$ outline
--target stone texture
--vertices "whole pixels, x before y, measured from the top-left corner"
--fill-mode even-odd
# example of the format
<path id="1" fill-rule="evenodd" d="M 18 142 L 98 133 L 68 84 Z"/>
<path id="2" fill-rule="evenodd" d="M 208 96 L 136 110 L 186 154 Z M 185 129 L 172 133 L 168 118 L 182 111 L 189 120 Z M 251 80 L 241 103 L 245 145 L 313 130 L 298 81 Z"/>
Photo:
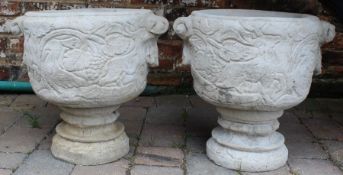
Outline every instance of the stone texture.
<path id="1" fill-rule="evenodd" d="M 312 135 L 305 126 L 297 123 L 281 123 L 278 131 L 284 135 L 287 142 L 301 142 L 305 141 L 308 142 L 312 142 L 314 139 Z"/>
<path id="2" fill-rule="evenodd" d="M 294 115 L 300 118 L 313 118 L 312 111 L 298 110 L 293 110 Z"/>
<path id="3" fill-rule="evenodd" d="M 327 109 L 327 105 L 321 105 L 320 101 L 314 98 L 308 98 L 301 103 L 295 107 L 293 108 L 296 110 L 308 112 L 311 111 L 320 111 L 324 109 Z"/>
<path id="4" fill-rule="evenodd" d="M 22 16 L 5 22 L 2 27 L 5 33 L 24 34 L 25 46 L 24 63 L 27 67 L 31 85 L 38 96 L 60 107 L 62 121 L 56 128 L 56 133 L 51 146 L 52 154 L 60 159 L 81 165 L 96 165 L 111 162 L 125 156 L 129 151 L 129 140 L 124 130 L 124 126 L 120 122 L 116 122 L 119 113 L 114 113 L 121 105 L 137 97 L 145 88 L 149 65 L 158 66 L 158 57 L 157 38 L 168 30 L 169 23 L 164 17 L 158 16 L 148 9 L 124 9 L 117 10 L 105 9 L 85 8 L 60 11 L 27 12 Z M 24 111 L 45 106 L 47 103 L 31 95 L 21 95 L 10 106 Z M 42 121 L 42 128 L 54 126 L 58 117 L 42 118 L 48 122 Z M 17 127 L 26 127 L 27 123 L 20 121 Z M 35 127 L 39 127 L 35 116 Z M 146 110 L 139 111 L 144 115 Z M 118 16 L 121 18 L 105 18 Z M 50 121 L 55 119 L 55 123 Z"/>
<path id="5" fill-rule="evenodd" d="M 0 175 L 11 175 L 12 173 L 12 171 L 10 170 L 4 169 L 0 169 Z"/>
<path id="6" fill-rule="evenodd" d="M 129 137 L 134 138 L 138 137 L 140 134 L 141 130 L 143 126 L 141 125 L 143 125 L 143 121 L 136 121 L 118 120 L 121 121 L 125 126 L 125 131 Z"/>
<path id="7" fill-rule="evenodd" d="M 214 108 L 214 106 L 207 102 L 203 100 L 198 96 L 196 95 L 191 95 L 193 96 L 189 96 L 189 100 L 191 104 L 191 106 L 197 108 L 197 107 L 200 108 Z"/>
<path id="8" fill-rule="evenodd" d="M 23 112 L 23 113 L 22 117 L 18 121 L 16 125 L 18 127 L 22 127 L 33 128 L 32 123 L 30 123 L 30 119 L 27 118 L 29 117 L 33 117 L 37 118 L 37 120 L 39 127 L 48 129 L 52 129 L 61 119 L 60 118 L 60 112 L 61 112 L 59 108 L 53 105 L 49 104 L 49 105 L 37 108 L 34 109 L 29 111 Z"/>
<path id="9" fill-rule="evenodd" d="M 22 163 L 24 159 L 27 155 L 26 154 L 16 153 L 4 153 L 0 152 L 0 168 L 5 169 L 15 169 Z"/>
<path id="10" fill-rule="evenodd" d="M 50 130 L 44 129 L 23 128 L 21 127 L 12 127 L 4 134 L 0 136 L 0 151 L 4 152 L 8 152 L 29 153 L 33 151 L 38 144 L 46 135 L 49 131 Z"/>
<path id="11" fill-rule="evenodd" d="M 286 110 L 283 115 L 279 118 L 278 119 L 279 123 L 280 121 L 280 125 L 285 125 L 286 127 L 291 124 L 300 124 L 300 120 L 298 118 L 299 116 L 295 113 L 299 111 L 294 111 Z"/>
<path id="12" fill-rule="evenodd" d="M 143 122 L 146 116 L 146 109 L 139 107 L 121 107 L 119 110 L 120 115 L 119 117 L 119 121 L 123 123 L 125 126 L 125 130 L 129 137 L 134 138 L 138 137 L 140 134 L 142 128 Z"/>
<path id="13" fill-rule="evenodd" d="M 138 97 L 128 102 L 123 104 L 123 107 L 129 106 L 130 107 L 141 107 L 146 108 L 151 107 L 155 107 L 156 105 L 154 98 L 148 97 Z"/>
<path id="14" fill-rule="evenodd" d="M 330 113 L 329 113 L 325 111 L 312 111 L 312 114 L 313 118 L 326 119 L 330 119 L 331 116 Z"/>
<path id="15" fill-rule="evenodd" d="M 56 159 L 52 156 L 50 151 L 44 150 L 39 150 L 32 153 L 27 160 L 25 160 L 24 164 L 21 166 L 15 171 L 14 175 L 67 175 L 71 173 L 74 166 L 74 165 L 66 163 L 66 162 Z"/>
<path id="16" fill-rule="evenodd" d="M 189 107 L 190 105 L 189 101 L 188 100 L 188 96 L 184 95 L 162 95 L 164 96 L 159 96 L 155 97 L 157 105 L 160 106 L 169 106 L 184 107 Z"/>
<path id="17" fill-rule="evenodd" d="M 157 166 L 176 167 L 181 167 L 183 162 L 183 158 L 184 158 L 183 152 L 181 149 L 173 148 L 153 147 L 138 147 L 137 150 L 136 157 L 134 161 L 135 164 L 147 165 L 152 166 Z"/>
<path id="18" fill-rule="evenodd" d="M 131 170 L 131 175 L 183 175 L 183 170 L 179 168 L 171 167 L 163 167 L 151 166 L 135 165 Z"/>
<path id="19" fill-rule="evenodd" d="M 331 113 L 331 115 L 333 119 L 341 124 L 342 127 L 343 125 L 343 113 Z"/>
<path id="20" fill-rule="evenodd" d="M 163 105 L 165 106 L 159 106 L 155 108 L 153 107 L 148 109 L 147 118 L 146 122 L 148 123 L 159 124 L 164 124 L 179 125 L 183 125 L 185 118 L 185 109 L 175 106 L 169 106 Z"/>
<path id="21" fill-rule="evenodd" d="M 0 119 L 0 135 L 4 132 L 16 122 L 22 115 L 22 113 L 18 112 L 6 107 L 7 108 L 0 108 L 0 114 L 1 112 Z"/>
<path id="22" fill-rule="evenodd" d="M 152 147 L 150 146 L 159 147 L 171 147 L 178 148 L 182 147 L 185 143 L 185 136 L 184 127 L 173 125 L 152 124 L 145 124 L 142 133 L 139 143 L 140 146 L 145 146 Z"/>
<path id="23" fill-rule="evenodd" d="M 186 117 L 186 131 L 188 135 L 193 136 L 201 136 L 206 137 L 210 136 L 212 128 L 213 129 L 216 125 L 217 127 L 217 120 L 219 115 L 217 111 L 212 107 L 205 108 L 199 107 L 194 107 L 196 108 L 192 108 L 187 111 L 188 115 Z"/>
<path id="24" fill-rule="evenodd" d="M 41 150 L 50 150 L 52 142 L 52 138 L 54 134 L 55 136 L 55 133 L 51 134 L 49 134 L 39 145 L 38 149 Z"/>
<path id="25" fill-rule="evenodd" d="M 324 99 L 320 99 L 319 101 L 322 105 L 326 105 L 327 106 L 329 111 L 332 112 L 336 113 L 337 112 L 343 112 L 342 105 L 343 105 L 342 100 L 338 99 L 333 99 L 335 98 L 330 99 L 326 98 L 328 99 L 322 98 Z"/>
<path id="26" fill-rule="evenodd" d="M 13 16 L 8 14 L 15 14 L 22 15 L 24 12 L 34 10 L 63 9 L 93 7 L 106 7 L 111 8 L 115 7 L 134 8 L 152 8 L 161 14 L 161 10 L 170 21 L 174 21 L 178 16 L 186 16 L 195 9 L 202 8 L 243 8 L 256 9 L 290 11 L 300 13 L 304 12 L 318 15 L 327 20 L 333 20 L 334 16 L 330 13 L 332 9 L 323 7 L 325 11 L 321 7 L 322 2 L 315 0 L 303 0 L 299 1 L 293 0 L 286 3 L 282 1 L 265 1 L 261 2 L 254 0 L 250 1 L 238 0 L 233 0 L 229 1 L 225 0 L 202 0 L 204 1 L 191 0 L 169 1 L 172 6 L 165 7 L 164 5 L 168 1 L 145 0 L 118 0 L 112 1 L 106 0 L 100 1 L 92 0 L 88 1 L 84 0 L 31 0 L 22 2 L 14 1 L 1 1 L 7 4 L 12 4 L 4 8 L 0 13 L 7 15 L 0 18 L 3 21 Z M 3 65 L 18 65 L 14 68 L 11 68 L 8 72 L 9 76 L 4 78 L 4 80 L 16 80 L 19 73 L 19 80 L 22 76 L 26 77 L 26 74 L 20 74 L 24 68 L 20 65 L 21 61 L 21 51 L 14 50 L 5 43 L 0 49 L 5 51 L 7 57 L 11 57 Z M 169 61 L 173 63 L 170 69 L 159 71 L 151 71 L 150 74 L 154 74 L 165 78 L 166 74 L 176 73 L 175 66 L 175 59 L 181 59 L 182 49 L 182 42 L 180 48 L 169 47 L 168 51 L 177 56 L 171 57 Z M 322 67 L 326 74 L 332 75 L 334 73 L 342 77 L 338 67 L 340 62 L 340 55 L 333 57 L 326 57 L 324 54 L 323 61 L 334 64 L 337 69 L 329 69 L 332 71 L 328 71 L 326 66 Z M 175 32 L 168 32 L 163 39 L 169 46 L 176 39 Z M 338 42 L 335 42 L 331 44 L 330 50 L 337 50 L 338 53 L 342 47 L 342 43 Z M 181 81 L 191 75 L 188 71 L 183 71 L 178 77 Z M 165 60 L 165 56 L 166 51 L 160 47 L 160 64 Z M 10 40 L 9 38 L 13 38 L 14 35 L 3 33 L 2 38 Z M 342 37 L 342 34 L 341 36 L 336 37 L 339 42 Z M 172 80 L 169 79 L 164 81 L 170 82 Z M 324 88 L 324 91 L 331 91 Z M 13 56 L 16 61 L 13 61 Z M 14 53 L 20 53 L 17 55 Z M 319 77 L 325 79 L 325 77 Z"/>
<path id="27" fill-rule="evenodd" d="M 339 140 L 343 141 L 343 127 L 342 127 L 332 119 L 304 119 L 303 121 L 305 125 L 309 128 L 314 135 L 316 137 L 320 139 L 326 139 Z"/>
<path id="28" fill-rule="evenodd" d="M 24 110 L 24 111 L 32 109 L 36 107 L 36 108 L 45 106 L 47 103 L 47 102 L 42 100 L 36 96 L 34 95 L 21 95 L 17 97 L 11 105 L 12 108 L 20 110 Z"/>
<path id="29" fill-rule="evenodd" d="M 120 114 L 119 118 L 120 120 L 135 121 L 143 121 L 145 119 L 147 111 L 146 109 L 139 107 L 134 107 L 136 106 L 130 107 L 125 106 L 118 109 Z M 154 98 L 149 98 L 152 99 Z"/>
<path id="30" fill-rule="evenodd" d="M 338 167 L 334 166 L 331 162 L 327 160 L 307 159 L 290 159 L 289 162 L 290 167 L 293 174 L 300 175 L 322 175 L 326 174 L 335 175 L 341 175 L 343 174 L 339 169 Z"/>
<path id="31" fill-rule="evenodd" d="M 206 137 L 195 137 L 191 136 L 186 138 L 186 147 L 187 151 L 188 151 L 196 153 L 205 153 L 206 149 L 205 150 L 206 146 L 206 141 L 209 139 Z"/>
<path id="32" fill-rule="evenodd" d="M 309 50 L 314 50 L 319 51 L 319 47 L 307 45 L 312 41 L 319 45 L 329 42 L 335 37 L 335 27 L 324 21 L 319 21 L 317 17 L 309 18 L 302 16 L 287 16 L 287 22 L 280 22 L 279 19 L 286 15 L 279 12 L 279 14 L 267 12 L 232 10 L 227 11 L 219 10 L 208 11 L 204 10 L 195 11 L 188 17 L 181 17 L 175 20 L 173 27 L 176 33 L 184 40 L 183 55 L 183 64 L 191 64 L 192 72 L 194 79 L 194 88 L 198 95 L 207 101 L 220 106 L 244 110 L 260 109 L 266 111 L 274 111 L 287 109 L 302 102 L 307 95 L 310 87 L 310 83 L 301 83 L 305 81 L 311 81 L 313 73 L 318 73 L 321 71 L 320 54 L 315 55 Z M 259 35 L 255 38 L 249 35 L 250 31 L 243 25 L 236 25 L 237 21 L 251 22 L 246 19 L 250 19 L 260 25 L 268 23 L 270 30 L 275 34 L 272 38 L 267 35 Z M 252 39 L 248 42 L 253 47 L 238 43 L 246 42 L 238 35 L 231 36 L 236 40 L 229 40 L 236 44 L 240 44 L 235 47 L 228 47 L 222 42 L 219 41 L 212 43 L 222 36 L 234 32 L 243 32 Z M 201 33 L 201 29 L 206 26 L 206 22 L 211 23 L 210 30 L 220 30 L 217 36 L 211 33 Z M 263 52 L 262 50 L 275 52 L 275 59 L 271 60 L 264 60 L 265 57 L 259 54 Z M 278 83 L 278 87 L 271 85 L 273 83 L 263 79 L 283 79 L 286 81 Z M 316 35 L 320 37 L 307 40 L 298 33 L 300 27 L 305 36 Z M 225 20 L 212 19 L 213 15 L 220 16 L 229 16 L 235 18 L 225 18 Z M 251 29 L 258 30 L 265 33 L 267 29 L 251 25 Z M 205 39 L 200 42 L 194 41 L 193 39 L 204 34 Z M 310 25 L 295 25 L 299 20 Z M 287 39 L 289 35 L 299 38 L 291 41 Z M 259 18 L 259 22 L 252 19 L 261 15 L 267 19 Z M 300 59 L 296 63 L 291 61 L 295 57 Z M 256 42 L 266 44 L 260 47 L 256 45 Z M 209 57 L 206 53 L 214 53 L 219 53 Z M 209 47 L 198 47 L 204 43 Z M 287 26 L 289 30 L 285 31 L 281 29 Z M 311 59 L 301 62 L 305 57 Z M 234 49 L 241 50 L 234 53 L 232 53 Z M 299 76 L 300 72 L 307 76 Z M 300 48 L 293 48 L 294 44 Z M 295 53 L 291 56 L 287 53 Z M 306 69 L 308 65 L 312 69 Z M 301 53 L 304 57 L 299 58 Z M 237 62 L 246 64 L 240 64 L 236 65 Z M 276 72 L 281 75 L 275 75 Z M 276 94 L 276 90 L 280 90 Z M 281 64 L 274 64 L 277 62 Z"/>
<path id="33" fill-rule="evenodd" d="M 128 154 L 130 149 L 129 144 L 129 139 L 125 133 L 121 132 L 115 139 L 99 142 L 90 142 L 92 143 L 84 142 L 78 142 L 69 140 L 57 135 L 53 137 L 51 149 L 52 154 L 56 157 L 71 163 L 74 163 L 80 165 L 97 165 L 115 161 L 118 160 Z"/>
<path id="34" fill-rule="evenodd" d="M 133 157 L 135 153 L 135 151 L 137 144 L 134 145 L 136 146 L 132 146 L 132 144 L 130 144 L 130 148 L 129 153 L 124 156 L 123 158 L 124 158 L 130 161 L 133 160 L 134 157 Z"/>
<path id="35" fill-rule="evenodd" d="M 223 174 L 228 175 L 232 174 L 251 175 L 288 175 L 289 168 L 286 166 L 274 171 L 257 173 L 250 173 L 241 171 L 237 172 L 222 168 L 216 165 L 212 162 L 204 155 L 205 151 L 205 143 L 209 137 L 203 137 L 191 136 L 186 133 L 186 147 L 175 144 L 175 148 L 161 147 L 139 147 L 136 151 L 137 141 L 141 138 L 137 136 L 130 138 L 131 145 L 129 154 L 125 155 L 125 159 L 104 165 L 94 166 L 76 166 L 73 171 L 66 173 L 72 175 L 85 174 L 114 174 L 120 175 L 130 173 L 126 164 L 130 161 L 132 165 L 141 166 L 146 168 L 139 169 L 134 172 L 140 174 L 160 171 L 147 171 L 148 167 L 166 168 L 165 167 L 179 168 L 180 162 L 184 163 L 180 169 L 187 168 L 187 174 L 197 174 L 195 175 L 208 174 L 219 175 Z M 293 114 L 294 110 L 288 110 L 280 119 L 281 131 L 286 137 L 286 145 L 288 146 L 290 159 L 303 158 L 310 160 L 326 159 L 328 163 L 312 166 L 327 169 L 335 165 L 329 161 L 333 160 L 336 165 L 343 167 L 340 161 L 342 156 L 341 151 L 342 145 L 340 141 L 320 140 L 321 144 L 320 146 L 315 139 L 301 123 L 297 116 Z M 9 168 L 1 169 L 5 164 L 1 161 L 5 161 L 7 167 L 14 167 L 20 164 L 20 157 L 27 154 L 15 153 L 5 153 L 0 150 L 0 173 L 12 173 Z M 51 138 L 55 133 L 50 133 L 38 144 L 38 150 L 42 150 L 50 152 Z M 130 117 L 123 120 L 128 123 L 139 123 L 145 119 L 140 116 L 134 117 L 139 113 L 132 112 Z M 132 111 L 136 108 L 140 111 L 141 107 L 128 107 L 123 111 Z M 201 168 L 199 170 L 195 168 L 190 171 L 190 163 L 194 161 L 193 165 Z M 327 154 L 322 150 L 321 145 L 325 147 L 325 150 L 330 154 L 330 159 L 327 159 Z M 112 166 L 124 161 L 124 167 L 116 167 Z M 183 152 L 188 152 L 185 163 L 182 158 Z M 24 166 L 30 158 L 24 161 L 25 163 L 20 165 L 20 167 Z M 24 125 L 18 128 L 31 129 Z M 308 117 L 298 117 L 302 120 Z M 168 140 L 168 136 L 162 139 Z M 314 117 L 310 117 L 307 119 L 314 119 Z M 194 156 L 193 160 L 191 161 L 191 156 Z M 22 138 L 15 136 L 15 138 L 22 139 Z M 211 166 L 215 167 L 211 171 Z M 17 144 L 22 143 L 18 140 Z M 51 156 L 49 153 L 45 156 Z M 296 172 L 292 175 L 298 175 Z M 310 173 L 313 171 L 309 168 Z M 12 131 L 12 127 L 8 131 Z M 196 114 L 193 118 L 196 119 Z M 324 172 L 319 171 L 319 174 Z M 2 156 L 4 155 L 11 155 L 9 156 Z M 14 127 L 18 125 L 17 123 Z M 0 140 L 1 145 L 2 140 Z M 136 155 L 134 156 L 135 151 Z"/>
<path id="36" fill-rule="evenodd" d="M 129 166 L 129 162 L 127 160 L 123 159 L 112 163 L 102 165 L 94 166 L 78 166 L 80 165 L 75 166 L 75 167 L 72 172 L 71 175 L 126 175 L 126 172 Z"/>
<path id="37" fill-rule="evenodd" d="M 335 141 L 321 141 L 324 145 L 328 151 L 330 155 L 330 158 L 335 162 L 342 167 L 343 167 L 343 142 Z"/>
<path id="38" fill-rule="evenodd" d="M 327 154 L 322 148 L 320 144 L 311 142 L 303 141 L 296 142 L 292 141 L 288 142 L 286 139 L 286 145 L 288 149 L 290 159 L 291 158 L 298 158 L 317 159 L 328 159 L 328 155 Z"/>
<path id="39" fill-rule="evenodd" d="M 216 165 L 207 158 L 205 154 L 193 153 L 189 153 L 186 157 L 186 163 L 187 175 L 207 175 L 211 174 L 216 175 L 238 175 L 240 174 L 236 172 L 228 169 L 226 169 Z"/>
<path id="40" fill-rule="evenodd" d="M 17 96 L 18 95 L 1 95 L 0 98 L 0 106 L 10 106 L 13 101 L 14 101 Z"/>
<path id="41" fill-rule="evenodd" d="M 245 175 L 294 175 L 290 173 L 290 168 L 289 170 L 288 166 L 283 166 L 285 167 L 282 167 L 276 170 L 266 172 L 256 173 L 243 172 L 240 174 Z"/>
<path id="42" fill-rule="evenodd" d="M 220 126 L 212 130 L 212 136 L 206 144 L 206 152 L 208 157 L 218 165 L 231 169 L 253 172 L 260 172 L 274 170 L 286 164 L 288 153 L 283 141 L 283 136 L 275 132 L 279 125 L 276 120 L 281 116 L 283 111 L 301 103 L 308 96 L 313 75 L 321 73 L 321 63 L 320 46 L 333 40 L 335 35 L 335 26 L 318 18 L 300 15 L 298 16 L 282 13 L 263 11 L 215 9 L 217 10 L 203 10 L 193 11 L 190 16 L 177 18 L 173 24 L 174 31 L 184 41 L 182 64 L 191 65 L 194 90 L 201 98 L 215 106 L 220 115 L 218 122 Z M 307 107 L 307 101 L 303 110 L 317 110 Z M 264 59 L 272 55 L 273 59 Z M 208 131 L 204 128 L 199 127 L 203 131 Z M 194 133 L 194 131 L 187 131 L 187 133 Z M 198 122 L 189 122 L 193 125 Z"/>
<path id="43" fill-rule="evenodd" d="M 138 146 L 138 144 L 139 136 L 129 136 L 129 142 L 130 146 Z"/>

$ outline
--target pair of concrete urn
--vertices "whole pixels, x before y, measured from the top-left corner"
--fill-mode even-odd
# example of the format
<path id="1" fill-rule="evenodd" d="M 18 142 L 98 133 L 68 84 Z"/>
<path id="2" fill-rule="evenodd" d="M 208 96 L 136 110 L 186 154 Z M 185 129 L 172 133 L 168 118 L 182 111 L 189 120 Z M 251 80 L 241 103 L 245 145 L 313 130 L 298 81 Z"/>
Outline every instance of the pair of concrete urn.
<path id="1" fill-rule="evenodd" d="M 283 115 L 283 110 L 293 107 L 303 101 L 308 94 L 313 74 L 321 71 L 321 57 L 320 48 L 321 44 L 331 41 L 335 35 L 334 26 L 309 15 L 249 10 L 195 10 L 189 17 L 178 18 L 174 23 L 174 30 L 184 41 L 183 58 L 184 64 L 190 64 L 194 81 L 194 87 L 198 95 L 206 101 L 216 106 L 220 116 L 218 120 L 219 126 L 212 131 L 212 136 L 207 143 L 207 156 L 217 164 L 232 169 L 256 172 L 277 169 L 286 163 L 288 152 L 284 144 L 284 137 L 275 130 L 279 127 L 278 118 Z M 116 121 L 119 116 L 118 109 L 120 105 L 138 96 L 145 89 L 148 64 L 154 66 L 158 64 L 157 36 L 168 30 L 168 21 L 164 18 L 154 15 L 150 10 L 138 9 L 83 9 L 81 10 L 29 12 L 6 25 L 6 30 L 18 33 L 24 33 L 25 41 L 24 62 L 27 66 L 31 83 L 36 94 L 43 99 L 59 106 L 62 110 L 61 117 L 64 121 L 57 126 L 51 149 L 55 157 L 78 164 L 93 165 L 115 161 L 129 152 L 129 140 L 125 133 L 123 124 Z"/>

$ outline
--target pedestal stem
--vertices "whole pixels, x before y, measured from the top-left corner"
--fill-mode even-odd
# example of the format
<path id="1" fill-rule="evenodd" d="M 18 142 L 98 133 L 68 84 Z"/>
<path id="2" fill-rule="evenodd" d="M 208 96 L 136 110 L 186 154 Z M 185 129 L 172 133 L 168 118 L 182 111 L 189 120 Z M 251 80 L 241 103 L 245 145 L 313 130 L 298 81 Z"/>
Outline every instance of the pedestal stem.
<path id="1" fill-rule="evenodd" d="M 111 162 L 116 160 L 127 154 L 129 150 L 129 140 L 124 130 L 124 125 L 121 123 L 116 121 L 119 116 L 118 112 L 112 112 L 117 110 L 119 106 L 115 107 L 97 108 L 87 108 L 83 109 L 79 108 L 69 108 L 61 107 L 62 111 L 60 115 L 63 120 L 56 128 L 56 135 L 54 136 L 51 149 L 54 156 L 72 163 L 84 165 L 96 165 Z"/>
<path id="2" fill-rule="evenodd" d="M 209 139 L 207 143 L 207 156 L 217 164 L 230 169 L 254 172 L 267 171 L 276 169 L 282 166 L 287 162 L 288 152 L 284 144 L 284 137 L 279 133 L 275 131 L 279 126 L 277 119 L 282 115 L 282 111 L 273 112 L 255 111 L 245 111 L 222 108 L 216 108 L 220 114 L 218 121 L 220 126 L 216 128 L 212 131 L 212 138 Z"/>

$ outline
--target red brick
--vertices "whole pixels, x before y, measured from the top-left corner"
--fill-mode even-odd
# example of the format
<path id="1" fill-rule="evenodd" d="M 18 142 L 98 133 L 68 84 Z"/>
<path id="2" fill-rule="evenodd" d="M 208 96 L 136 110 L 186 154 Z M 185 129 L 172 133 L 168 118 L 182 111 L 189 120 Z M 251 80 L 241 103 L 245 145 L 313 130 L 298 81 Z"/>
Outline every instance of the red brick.
<path id="1" fill-rule="evenodd" d="M 343 65 L 343 50 L 341 51 L 333 50 L 329 49 L 331 50 L 324 50 L 322 53 L 322 59 L 323 65 L 324 67 L 332 65 Z"/>
<path id="2" fill-rule="evenodd" d="M 231 0 L 230 5 L 229 3 L 229 7 L 234 8 L 245 9 L 249 9 L 253 6 L 252 5 L 251 1 L 237 0 Z"/>
<path id="3" fill-rule="evenodd" d="M 337 32 L 335 37 L 333 41 L 324 45 L 323 46 L 324 49 L 330 49 L 339 50 L 343 50 L 343 33 L 339 32 Z"/>
<path id="4" fill-rule="evenodd" d="M 145 0 L 131 0 L 131 4 L 144 4 L 145 2 Z"/>
<path id="5" fill-rule="evenodd" d="M 7 48 L 7 46 L 8 38 L 7 38 L 3 37 L 5 38 L 0 38 L 0 52 L 4 52 Z M 0 56 L 1 58 L 1 54 Z"/>
<path id="6" fill-rule="evenodd" d="M 181 83 L 181 76 L 176 74 L 152 74 L 151 72 L 148 76 L 148 84 L 152 85 L 163 86 L 179 86 Z"/>
<path id="7" fill-rule="evenodd" d="M 173 57 L 180 56 L 182 52 L 182 43 L 184 43 L 180 40 L 159 40 L 158 43 L 159 51 L 160 55 L 162 55 L 168 57 Z"/>
<path id="8" fill-rule="evenodd" d="M 174 21 L 179 17 L 184 16 L 188 16 L 190 14 L 188 10 L 189 8 L 190 10 L 190 7 L 184 8 L 186 7 L 179 7 L 175 8 L 177 7 L 167 6 L 169 7 L 166 7 L 165 13 L 165 17 L 170 21 Z"/>
<path id="9" fill-rule="evenodd" d="M 343 75 L 343 66 L 329 66 L 327 69 L 330 71 L 334 72 L 334 73 Z"/>
<path id="10" fill-rule="evenodd" d="M 166 4 L 170 1 L 167 0 L 131 0 L 131 4 Z"/>
<path id="11" fill-rule="evenodd" d="M 12 16 L 19 15 L 21 13 L 20 2 L 12 2 L 8 1 L 4 0 L 6 1 L 1 0 L 0 3 L 0 15 L 5 16 Z"/>
<path id="12" fill-rule="evenodd" d="M 177 61 L 176 65 L 175 69 L 176 68 L 175 70 L 179 72 L 190 72 L 191 70 L 190 65 L 184 65 L 183 66 L 182 61 Z"/>
<path id="13" fill-rule="evenodd" d="M 262 3 L 258 0 L 252 0 L 248 1 L 244 0 L 231 0 L 229 4 L 224 4 L 225 7 L 237 8 L 248 9 L 269 10 L 278 11 L 283 11 L 292 12 L 305 13 L 318 14 L 319 9 L 319 5 L 318 0 L 289 0 L 286 2 L 282 0 L 267 0 Z"/>
<path id="14" fill-rule="evenodd" d="M 159 66 L 154 68 L 150 68 L 153 70 L 173 70 L 175 66 L 174 65 L 174 60 L 166 59 L 159 59 Z"/>
<path id="15" fill-rule="evenodd" d="M 10 73 L 8 68 L 0 67 L 0 80 L 8 80 L 10 76 Z"/>
<path id="16" fill-rule="evenodd" d="M 72 9 L 85 8 L 86 6 L 86 0 L 73 0 L 69 1 L 65 0 L 56 0 L 52 1 L 42 0 L 43 1 L 27 0 L 29 1 L 22 2 L 26 13 L 26 11 L 31 11 L 50 10 L 59 10 Z"/>
<path id="17" fill-rule="evenodd" d="M 24 38 L 22 37 L 16 38 L 18 37 L 12 37 L 14 38 L 9 38 L 9 40 L 7 44 L 7 48 L 9 52 L 10 51 L 16 53 L 22 53 L 24 49 Z"/>

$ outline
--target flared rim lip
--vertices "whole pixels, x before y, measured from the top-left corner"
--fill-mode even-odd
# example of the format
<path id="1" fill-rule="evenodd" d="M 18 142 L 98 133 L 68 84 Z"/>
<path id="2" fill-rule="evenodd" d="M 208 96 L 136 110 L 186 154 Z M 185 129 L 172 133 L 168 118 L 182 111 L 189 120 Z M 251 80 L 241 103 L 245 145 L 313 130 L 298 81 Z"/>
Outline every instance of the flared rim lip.
<path id="1" fill-rule="evenodd" d="M 83 16 L 108 16 L 129 15 L 138 15 L 143 14 L 152 13 L 151 10 L 145 9 L 139 9 L 119 8 L 84 8 L 82 9 L 61 10 L 49 10 L 34 12 L 29 12 L 25 13 L 25 16 L 32 17 L 64 17 Z"/>
<path id="2" fill-rule="evenodd" d="M 316 19 L 316 17 L 312 15 L 296 13 L 281 12 L 275 11 L 252 10 L 240 9 L 206 9 L 208 10 L 203 10 L 193 11 L 191 15 L 194 16 L 198 16 L 212 18 L 218 18 L 233 19 L 260 20 L 267 20 L 265 19 L 272 20 L 297 20 L 312 19 Z"/>

